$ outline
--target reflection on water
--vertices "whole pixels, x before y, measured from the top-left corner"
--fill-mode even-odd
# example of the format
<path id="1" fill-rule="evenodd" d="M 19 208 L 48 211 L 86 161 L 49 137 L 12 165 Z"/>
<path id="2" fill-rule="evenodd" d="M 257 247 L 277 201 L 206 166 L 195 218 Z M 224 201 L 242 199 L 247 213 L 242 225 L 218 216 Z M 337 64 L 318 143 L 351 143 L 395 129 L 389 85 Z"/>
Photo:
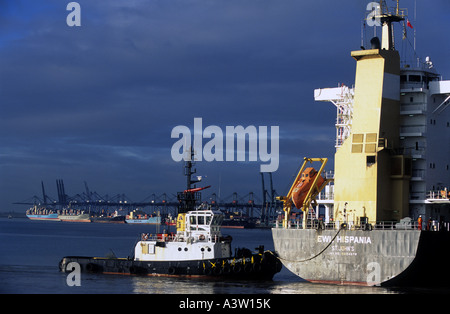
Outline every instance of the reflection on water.
<path id="1" fill-rule="evenodd" d="M 214 289 L 212 285 L 208 282 L 193 281 L 190 279 L 175 278 L 165 277 L 132 277 L 133 289 L 133 293 L 144 294 L 194 294 L 198 293 L 205 294 L 215 294 Z"/>
<path id="2" fill-rule="evenodd" d="M 214 281 L 199 279 L 156 277 L 145 277 L 95 274 L 81 274 L 81 287 L 69 287 L 65 281 L 68 274 L 59 272 L 58 264 L 61 258 L 68 255 L 99 256 L 112 250 L 120 257 L 127 256 L 134 247 L 137 233 L 148 231 L 149 226 L 134 226 L 107 224 L 60 223 L 32 221 L 25 219 L 0 219 L 0 293 L 91 293 L 126 294 L 130 293 L 149 294 L 375 294 L 398 293 L 450 293 L 449 289 L 390 289 L 375 287 L 368 287 L 313 284 L 302 281 L 284 267 L 271 281 L 260 282 L 254 281 Z M 273 249 L 271 230 L 235 229 L 225 231 L 233 237 L 233 247 L 247 247 L 252 249 L 262 244 L 268 249 Z"/>
<path id="3" fill-rule="evenodd" d="M 258 281 L 217 281 L 196 279 L 158 277 L 132 277 L 133 293 L 142 294 L 387 294 L 396 292 L 384 288 L 378 287 L 344 286 L 338 285 L 316 284 L 301 281 L 295 282 L 267 281 L 260 282 Z"/>
<path id="4" fill-rule="evenodd" d="M 385 288 L 377 287 L 351 286 L 338 285 L 322 284 L 316 284 L 305 282 L 300 282 L 282 283 L 280 282 L 273 286 L 273 289 L 268 293 L 277 294 L 384 294 L 395 293 Z"/>

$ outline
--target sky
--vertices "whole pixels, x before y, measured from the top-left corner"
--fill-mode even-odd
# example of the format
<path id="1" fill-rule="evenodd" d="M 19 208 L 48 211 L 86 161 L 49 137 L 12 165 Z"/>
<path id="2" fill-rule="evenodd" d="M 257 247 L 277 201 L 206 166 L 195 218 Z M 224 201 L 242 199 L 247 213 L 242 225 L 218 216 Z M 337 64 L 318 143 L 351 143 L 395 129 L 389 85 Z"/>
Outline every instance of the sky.
<path id="1" fill-rule="evenodd" d="M 360 49 L 362 32 L 364 36 L 363 44 L 369 42 L 374 30 L 361 27 L 369 1 L 355 0 L 117 0 L 77 1 L 81 9 L 81 26 L 67 26 L 68 0 L 0 0 L 0 211 L 26 211 L 27 205 L 12 205 L 41 193 L 40 182 L 44 182 L 47 194 L 56 199 L 56 179 L 63 179 L 67 195 L 83 193 L 85 180 L 91 189 L 102 195 L 126 194 L 131 200 L 142 201 L 152 194 L 173 194 L 184 189 L 183 163 L 172 160 L 171 149 L 177 139 L 171 138 L 172 128 L 181 125 L 193 129 L 195 118 L 202 118 L 203 128 L 216 125 L 225 132 L 226 126 L 279 126 L 279 167 L 273 174 L 274 187 L 278 194 L 286 193 L 304 157 L 330 157 L 327 169 L 332 170 L 335 138 L 335 109 L 332 103 L 314 102 L 314 89 L 354 84 L 356 63 L 350 56 L 350 51 Z M 417 17 L 414 19 L 414 0 L 403 0 L 400 5 L 409 9 L 409 19 L 417 33 L 417 55 L 422 58 L 430 56 L 439 73 L 450 80 L 449 52 L 450 2 L 446 0 L 417 0 Z M 260 162 L 200 161 L 196 163 L 197 173 L 206 176 L 200 185 L 213 185 L 204 195 L 215 192 L 224 200 L 234 192 L 243 196 L 253 191 L 261 200 Z M 397 47 L 410 49 L 414 32 L 408 28 L 408 39 L 404 41 L 397 35 Z M 395 1 L 387 0 L 388 5 L 394 5 Z"/>

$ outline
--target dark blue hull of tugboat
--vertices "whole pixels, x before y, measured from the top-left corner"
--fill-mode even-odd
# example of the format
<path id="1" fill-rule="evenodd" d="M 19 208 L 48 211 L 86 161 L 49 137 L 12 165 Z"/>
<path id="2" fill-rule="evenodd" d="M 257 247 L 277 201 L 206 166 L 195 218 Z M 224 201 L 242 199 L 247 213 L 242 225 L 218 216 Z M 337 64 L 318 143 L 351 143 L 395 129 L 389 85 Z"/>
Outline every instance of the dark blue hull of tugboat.
<path id="1" fill-rule="evenodd" d="M 126 258 L 110 258 L 88 257 L 68 256 L 63 258 L 59 263 L 59 267 L 62 272 L 70 272 L 74 269 L 68 264 L 74 262 L 79 263 L 81 272 L 128 275 L 155 276 L 205 277 L 209 278 L 222 279 L 267 280 L 272 280 L 273 276 L 281 270 L 282 265 L 278 258 L 272 252 L 267 251 L 257 254 L 254 253 L 245 257 L 208 259 L 209 260 L 171 261 L 136 261 Z"/>

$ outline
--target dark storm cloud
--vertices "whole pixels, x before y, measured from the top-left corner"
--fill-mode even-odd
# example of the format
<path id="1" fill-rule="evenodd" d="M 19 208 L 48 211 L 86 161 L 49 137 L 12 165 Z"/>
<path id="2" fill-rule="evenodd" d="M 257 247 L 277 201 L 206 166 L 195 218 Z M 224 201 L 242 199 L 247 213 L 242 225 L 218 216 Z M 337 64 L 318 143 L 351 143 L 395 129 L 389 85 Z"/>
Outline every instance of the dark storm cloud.
<path id="1" fill-rule="evenodd" d="M 6 210 L 10 203 L 37 193 L 41 179 L 52 184 L 57 177 L 74 186 L 85 180 L 107 193 L 112 190 L 135 195 L 137 199 L 153 192 L 167 192 L 182 188 L 181 165 L 171 161 L 170 149 L 175 140 L 170 138 L 171 129 L 179 124 L 193 128 L 193 117 L 203 117 L 204 126 L 249 125 L 280 126 L 280 167 L 277 175 L 279 181 L 288 181 L 304 155 L 333 155 L 335 108 L 330 104 L 314 103 L 313 88 L 336 86 L 338 82 L 353 84 L 355 63 L 349 52 L 360 47 L 360 22 L 365 12 L 365 1 L 231 0 L 138 0 L 78 1 L 82 9 L 81 27 L 67 27 L 66 21 L 68 1 L 55 0 L 37 1 L 0 1 L 0 187 L 3 191 L 0 210 Z M 236 164 L 223 162 L 197 165 L 210 173 L 209 178 L 214 181 L 221 171 L 222 190 L 235 183 L 236 175 L 241 174 L 240 188 L 250 190 L 259 185 L 259 164 Z"/>

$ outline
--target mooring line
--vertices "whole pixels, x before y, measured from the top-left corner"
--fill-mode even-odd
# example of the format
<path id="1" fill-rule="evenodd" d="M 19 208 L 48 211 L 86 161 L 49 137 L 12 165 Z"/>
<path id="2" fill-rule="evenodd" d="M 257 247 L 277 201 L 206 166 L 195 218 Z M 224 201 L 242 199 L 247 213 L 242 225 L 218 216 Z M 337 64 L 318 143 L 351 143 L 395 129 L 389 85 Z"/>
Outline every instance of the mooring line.
<path id="1" fill-rule="evenodd" d="M 299 263 L 309 261 L 319 256 L 331 245 L 338 235 L 342 229 L 341 227 L 331 240 L 328 245 L 317 254 L 314 256 L 307 259 L 295 261 L 282 258 L 282 257 L 275 255 L 271 252 L 274 256 L 281 260 L 289 262 L 295 262 Z"/>

